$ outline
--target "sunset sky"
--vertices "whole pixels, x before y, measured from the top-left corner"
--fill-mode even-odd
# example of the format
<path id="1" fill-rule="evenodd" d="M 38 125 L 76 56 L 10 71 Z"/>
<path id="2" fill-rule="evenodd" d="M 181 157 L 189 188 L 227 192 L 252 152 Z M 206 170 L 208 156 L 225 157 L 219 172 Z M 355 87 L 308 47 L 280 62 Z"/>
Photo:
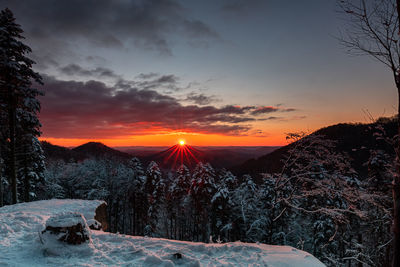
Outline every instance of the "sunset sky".
<path id="1" fill-rule="evenodd" d="M 45 96 L 41 98 L 42 110 L 40 117 L 42 124 L 42 138 L 58 145 L 73 146 L 89 141 L 100 141 L 111 146 L 173 145 L 181 139 L 192 145 L 285 145 L 285 133 L 299 131 L 308 132 L 340 122 L 369 122 L 367 112 L 375 118 L 394 115 L 396 108 L 396 92 L 390 72 L 381 64 L 368 57 L 350 56 L 334 37 L 339 36 L 345 22 L 333 0 L 276 1 L 241 0 L 179 1 L 172 0 L 146 1 L 70 0 L 66 1 L 44 0 L 30 1 L 0 0 L 0 8 L 9 7 L 24 30 L 27 44 L 34 50 L 31 56 L 37 63 L 34 69 L 43 75 Z"/>

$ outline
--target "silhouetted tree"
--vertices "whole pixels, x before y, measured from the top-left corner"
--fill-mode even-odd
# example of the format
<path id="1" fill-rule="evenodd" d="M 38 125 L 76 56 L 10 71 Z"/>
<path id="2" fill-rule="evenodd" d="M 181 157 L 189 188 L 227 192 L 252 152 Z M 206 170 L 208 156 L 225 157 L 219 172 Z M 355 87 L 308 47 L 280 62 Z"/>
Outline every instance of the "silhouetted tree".
<path id="1" fill-rule="evenodd" d="M 374 58 L 388 67 L 392 73 L 398 94 L 398 132 L 400 136 L 400 37 L 399 33 L 400 17 L 400 0 L 391 0 L 371 1 L 361 0 L 356 2 L 349 0 L 340 0 L 339 4 L 344 13 L 348 15 L 350 26 L 345 34 L 341 39 L 342 44 L 349 49 L 350 53 L 357 54 L 368 55 Z M 395 148 L 397 156 L 395 161 L 397 172 L 393 178 L 393 189 L 392 187 L 394 206 L 393 228 L 394 236 L 394 247 L 393 266 L 400 266 L 400 139 L 398 138 L 396 142 Z"/>

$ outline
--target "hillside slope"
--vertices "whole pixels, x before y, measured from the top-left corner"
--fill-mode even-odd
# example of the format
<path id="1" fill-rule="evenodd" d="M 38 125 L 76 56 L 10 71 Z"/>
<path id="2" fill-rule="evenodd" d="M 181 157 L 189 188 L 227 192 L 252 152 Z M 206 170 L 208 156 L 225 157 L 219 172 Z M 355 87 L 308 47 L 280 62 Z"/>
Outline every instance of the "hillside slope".
<path id="1" fill-rule="evenodd" d="M 75 248 L 82 245 L 65 245 L 62 256 L 44 254 L 37 232 L 43 229 L 46 221 L 50 216 L 63 212 L 81 212 L 87 220 L 93 218 L 95 209 L 103 202 L 99 201 L 79 200 L 46 200 L 7 206 L 0 208 L 0 266 L 7 266 L 274 266 L 278 267 L 282 266 L 315 267 L 324 265 L 309 253 L 286 246 L 272 246 L 261 244 L 249 244 L 238 242 L 222 244 L 211 244 L 187 242 L 152 238 L 128 236 L 91 230 L 92 242 L 88 249 L 80 250 Z M 181 253 L 182 259 L 172 256 L 176 253 Z"/>
<path id="2" fill-rule="evenodd" d="M 79 154 L 82 159 L 90 157 L 101 158 L 111 158 L 128 159 L 132 157 L 132 156 L 127 153 L 125 153 L 109 147 L 99 142 L 89 142 L 74 148 L 71 150 Z"/>
<path id="3" fill-rule="evenodd" d="M 367 173 L 367 169 L 366 162 L 368 161 L 370 154 L 370 150 L 375 150 L 379 149 L 384 150 L 390 153 L 393 153 L 392 149 L 388 144 L 381 140 L 377 140 L 377 137 L 373 134 L 377 132 L 377 126 L 381 125 L 385 131 L 388 137 L 392 137 L 396 134 L 397 128 L 397 122 L 392 119 L 382 119 L 375 123 L 365 124 L 345 124 L 343 123 L 323 128 L 311 133 L 314 135 L 319 135 L 325 138 L 336 142 L 336 151 L 347 155 L 350 157 L 352 167 L 358 172 L 360 176 L 365 176 Z M 232 168 L 232 172 L 238 175 L 249 174 L 256 176 L 261 173 L 265 172 L 270 173 L 279 172 L 282 167 L 282 160 L 292 146 L 294 144 L 290 144 L 256 159 L 249 160 L 242 164 Z"/>

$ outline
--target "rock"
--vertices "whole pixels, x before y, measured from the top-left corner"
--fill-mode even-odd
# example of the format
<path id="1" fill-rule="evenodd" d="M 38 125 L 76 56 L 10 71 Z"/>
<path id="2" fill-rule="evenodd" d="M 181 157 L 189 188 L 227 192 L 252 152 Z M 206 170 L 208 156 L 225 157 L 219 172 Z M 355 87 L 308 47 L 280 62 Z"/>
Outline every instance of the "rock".
<path id="1" fill-rule="evenodd" d="M 96 208 L 95 213 L 95 217 L 93 218 L 101 224 L 101 228 L 104 232 L 105 231 L 108 229 L 107 214 L 107 205 L 108 204 L 104 203 L 102 204 Z"/>
<path id="2" fill-rule="evenodd" d="M 95 230 L 101 230 L 102 228 L 102 224 L 96 220 L 94 219 L 90 219 L 92 220 L 88 220 L 87 223 L 90 229 Z"/>
<path id="3" fill-rule="evenodd" d="M 173 256 L 175 259 L 181 259 L 182 258 L 182 254 L 178 252 L 176 253 L 174 253 Z"/>
<path id="4" fill-rule="evenodd" d="M 46 242 L 50 239 L 56 239 L 60 241 L 75 245 L 83 243 L 90 240 L 90 231 L 86 221 L 82 214 L 78 213 L 65 213 L 63 214 L 57 215 L 49 218 L 46 222 L 46 227 L 41 233 L 41 239 L 42 243 Z"/>

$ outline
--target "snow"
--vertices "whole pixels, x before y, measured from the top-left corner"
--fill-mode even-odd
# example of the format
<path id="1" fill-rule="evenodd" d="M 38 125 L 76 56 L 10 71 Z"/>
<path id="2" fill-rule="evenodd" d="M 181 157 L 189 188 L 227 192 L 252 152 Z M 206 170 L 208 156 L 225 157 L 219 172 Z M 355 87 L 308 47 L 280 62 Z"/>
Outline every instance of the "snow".
<path id="1" fill-rule="evenodd" d="M 38 232 L 44 230 L 47 220 L 52 216 L 58 214 L 76 212 L 83 214 L 86 220 L 93 220 L 95 210 L 103 201 L 75 200 L 55 200 L 40 201 L 7 206 L 0 208 L 0 266 L 150 266 L 258 266 L 281 267 L 295 266 L 302 267 L 325 266 L 309 253 L 287 246 L 275 246 L 260 244 L 236 242 L 221 244 L 208 244 L 197 242 L 188 242 L 154 238 L 130 236 L 91 230 L 92 241 L 87 244 L 78 245 L 56 244 L 60 253 L 46 253 L 44 246 L 40 241 Z M 181 253 L 181 258 L 176 256 Z"/>
<path id="2" fill-rule="evenodd" d="M 86 225 L 86 221 L 84 217 L 79 213 L 78 212 L 72 213 L 68 212 L 49 218 L 46 222 L 46 228 L 47 226 L 58 227 L 68 227 L 79 224 L 79 223 L 84 226 Z M 94 219 L 89 219 L 92 220 Z"/>

